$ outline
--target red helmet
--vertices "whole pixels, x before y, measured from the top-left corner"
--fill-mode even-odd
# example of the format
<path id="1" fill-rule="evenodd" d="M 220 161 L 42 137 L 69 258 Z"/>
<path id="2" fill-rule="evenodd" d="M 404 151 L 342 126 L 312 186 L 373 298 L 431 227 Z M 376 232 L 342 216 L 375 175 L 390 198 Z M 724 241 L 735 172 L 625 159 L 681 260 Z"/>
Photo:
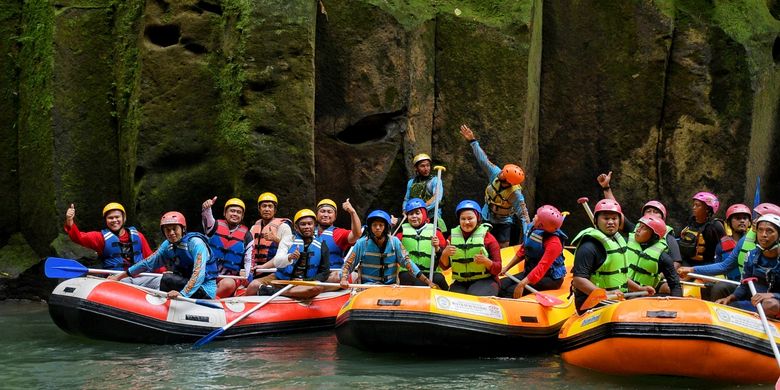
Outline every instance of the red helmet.
<path id="1" fill-rule="evenodd" d="M 535 228 L 541 229 L 549 233 L 555 232 L 556 230 L 560 228 L 563 222 L 564 218 L 560 211 L 552 205 L 544 205 L 537 209 L 536 216 Z"/>
<path id="2" fill-rule="evenodd" d="M 666 233 L 666 225 L 664 220 L 652 215 L 645 215 L 640 218 L 639 222 L 647 226 L 660 238 L 665 237 Z"/>
<path id="3" fill-rule="evenodd" d="M 717 213 L 719 206 L 719 201 L 717 197 L 713 194 L 709 192 L 697 192 L 692 198 L 692 199 L 701 201 L 711 208 L 713 214 Z"/>
<path id="4" fill-rule="evenodd" d="M 518 166 L 514 164 L 506 164 L 501 171 L 498 176 L 501 179 L 507 182 L 512 185 L 516 185 L 524 183 L 525 176 L 524 171 Z"/>
<path id="5" fill-rule="evenodd" d="M 622 209 L 619 203 L 612 199 L 603 199 L 596 203 L 594 210 L 594 218 L 599 212 L 606 211 L 611 212 L 615 212 L 619 214 L 622 221 L 623 217 Z"/>
<path id="6" fill-rule="evenodd" d="M 185 230 L 187 226 L 185 217 L 179 212 L 175 211 L 166 212 L 161 218 L 160 223 L 161 230 L 164 225 L 178 224 L 182 226 L 182 229 Z"/>
<path id="7" fill-rule="evenodd" d="M 642 207 L 641 212 L 644 215 L 646 209 L 650 207 L 658 209 L 661 213 L 663 219 L 665 220 L 667 213 L 665 206 L 660 202 L 655 200 L 650 200 L 652 201 L 649 201 Z"/>
<path id="8" fill-rule="evenodd" d="M 760 216 L 766 215 L 768 214 L 772 214 L 780 216 L 780 206 L 776 205 L 772 203 L 761 203 L 754 208 L 754 212 L 755 212 Z"/>
<path id="9" fill-rule="evenodd" d="M 751 211 L 749 207 L 743 204 L 733 204 L 727 209 L 726 214 L 726 220 L 727 220 L 734 214 L 746 214 L 751 215 Z"/>

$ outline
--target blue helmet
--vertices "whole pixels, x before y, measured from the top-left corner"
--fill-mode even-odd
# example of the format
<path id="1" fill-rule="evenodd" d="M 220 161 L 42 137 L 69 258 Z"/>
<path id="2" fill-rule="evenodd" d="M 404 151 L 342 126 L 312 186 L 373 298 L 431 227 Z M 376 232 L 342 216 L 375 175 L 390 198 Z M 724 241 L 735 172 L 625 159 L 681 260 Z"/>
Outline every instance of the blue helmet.
<path id="1" fill-rule="evenodd" d="M 419 198 L 413 198 L 408 201 L 407 202 L 405 206 L 404 212 L 408 213 L 416 209 L 421 208 L 425 208 L 427 203 L 423 200 Z"/>
<path id="2" fill-rule="evenodd" d="M 366 219 L 367 224 L 371 225 L 370 224 L 372 219 L 380 218 L 381 219 L 385 222 L 388 227 L 391 225 L 391 220 L 390 215 L 386 212 L 382 210 L 375 210 L 368 214 L 368 215 Z"/>
<path id="3" fill-rule="evenodd" d="M 481 208 L 479 204 L 475 201 L 471 200 L 463 200 L 457 205 L 455 210 L 456 216 L 459 216 L 462 211 L 471 209 L 475 211 L 478 217 L 480 216 Z"/>

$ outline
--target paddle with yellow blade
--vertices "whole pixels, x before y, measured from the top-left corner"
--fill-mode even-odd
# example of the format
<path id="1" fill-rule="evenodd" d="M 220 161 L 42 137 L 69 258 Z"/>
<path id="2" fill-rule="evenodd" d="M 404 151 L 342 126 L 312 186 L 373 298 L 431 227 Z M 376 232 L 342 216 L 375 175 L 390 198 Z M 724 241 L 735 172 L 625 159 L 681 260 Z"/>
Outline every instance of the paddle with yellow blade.
<path id="1" fill-rule="evenodd" d="M 621 296 L 617 294 L 608 294 L 605 289 L 601 288 L 595 288 L 589 295 L 585 301 L 584 301 L 579 310 L 582 311 L 590 309 L 597 305 L 603 301 L 615 299 L 623 300 L 647 295 L 649 293 L 646 291 L 641 291 L 635 292 L 623 293 L 621 299 Z"/>

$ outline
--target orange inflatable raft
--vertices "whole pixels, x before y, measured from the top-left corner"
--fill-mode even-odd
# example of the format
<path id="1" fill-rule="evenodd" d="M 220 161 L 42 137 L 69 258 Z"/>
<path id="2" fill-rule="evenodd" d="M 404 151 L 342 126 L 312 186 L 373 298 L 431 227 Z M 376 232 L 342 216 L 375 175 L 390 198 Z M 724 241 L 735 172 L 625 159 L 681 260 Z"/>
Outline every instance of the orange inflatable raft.
<path id="1" fill-rule="evenodd" d="M 748 383 L 775 383 L 780 375 L 780 371 L 760 319 L 757 314 L 726 306 L 691 298 L 657 298 L 649 297 L 620 302 L 588 311 L 582 315 L 573 317 L 562 327 L 559 337 L 563 361 L 570 364 L 606 373 L 630 375 L 669 375 L 695 377 L 704 379 Z M 775 344 L 780 340 L 780 322 L 769 321 Z"/>

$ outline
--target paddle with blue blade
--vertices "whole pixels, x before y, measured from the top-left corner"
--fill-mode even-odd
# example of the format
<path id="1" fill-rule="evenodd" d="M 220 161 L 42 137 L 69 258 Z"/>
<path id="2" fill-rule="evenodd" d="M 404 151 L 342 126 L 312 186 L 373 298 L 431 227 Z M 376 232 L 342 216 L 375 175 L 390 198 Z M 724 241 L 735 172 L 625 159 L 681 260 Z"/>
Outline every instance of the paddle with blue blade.
<path id="1" fill-rule="evenodd" d="M 87 274 L 118 274 L 123 271 L 95 269 L 88 268 L 75 260 L 63 258 L 52 257 L 48 257 L 45 262 L 45 275 L 49 278 L 69 279 L 83 276 Z M 178 296 L 176 300 L 184 301 L 215 309 L 223 309 L 220 305 L 204 300 Z M 164 292 L 156 290 L 145 288 L 141 286 L 133 286 L 160 297 L 168 296 Z M 161 274 L 142 273 L 138 276 L 161 276 Z"/>
<path id="2" fill-rule="evenodd" d="M 193 345 L 193 349 L 199 348 L 208 343 L 222 334 L 228 329 L 253 313 L 263 307 L 277 297 L 281 295 L 288 290 L 294 287 L 292 284 L 284 287 L 272 295 L 265 301 L 250 309 L 226 325 L 213 331 L 204 337 L 200 339 Z"/>

